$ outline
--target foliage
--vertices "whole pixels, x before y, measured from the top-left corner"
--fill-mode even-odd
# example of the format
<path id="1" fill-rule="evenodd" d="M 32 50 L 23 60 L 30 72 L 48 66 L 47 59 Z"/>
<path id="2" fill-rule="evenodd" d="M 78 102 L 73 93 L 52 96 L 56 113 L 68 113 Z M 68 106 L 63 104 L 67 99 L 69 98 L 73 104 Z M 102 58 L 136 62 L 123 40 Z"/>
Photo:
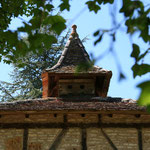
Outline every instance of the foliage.
<path id="1" fill-rule="evenodd" d="M 148 105 L 149 108 L 150 106 L 150 96 L 149 91 L 150 85 L 150 81 L 145 81 L 147 82 L 144 82 L 139 85 L 138 85 L 142 90 L 138 103 L 141 105 Z M 148 109 L 149 110 L 150 112 L 150 109 Z"/>
<path id="2" fill-rule="evenodd" d="M 35 52 L 43 50 L 42 45 L 45 44 L 46 48 L 50 48 L 52 44 L 57 42 L 55 36 L 44 33 L 40 33 L 39 30 L 42 26 L 49 26 L 48 30 L 55 33 L 59 35 L 65 28 L 65 21 L 62 16 L 54 15 L 53 16 L 52 12 L 54 8 L 53 4 L 53 0 L 46 0 L 42 1 L 34 0 L 20 0 L 19 2 L 14 0 L 7 0 L 3 1 L 1 0 L 0 3 L 0 60 L 3 56 L 3 60 L 8 63 L 14 62 L 15 63 L 17 59 L 21 56 L 25 56 L 26 53 L 30 51 Z M 146 6 L 144 5 L 144 1 L 140 0 L 121 0 L 122 6 L 120 9 L 120 13 L 124 14 L 125 20 L 125 25 L 127 28 L 127 33 L 131 36 L 138 32 L 141 39 L 148 45 L 147 49 L 143 50 L 140 49 L 140 45 L 137 43 L 132 43 L 133 50 L 131 56 L 135 59 L 135 63 L 132 68 L 134 77 L 141 76 L 150 72 L 150 64 L 144 63 L 144 59 L 149 53 L 150 49 L 149 44 L 150 46 L 150 36 L 149 31 L 150 31 L 149 27 L 150 23 L 150 3 Z M 112 38 L 112 45 L 114 41 L 115 43 L 117 30 L 120 28 L 120 24 L 116 24 L 114 20 L 114 27 L 111 29 L 99 29 L 93 34 L 97 39 L 94 44 L 97 45 L 103 39 L 106 34 L 110 35 Z M 91 12 L 98 13 L 103 5 L 114 4 L 114 0 L 86 0 L 85 4 Z M 21 27 L 14 31 L 9 30 L 9 25 L 13 17 L 20 17 L 24 15 L 33 17 L 27 22 L 23 21 L 24 26 Z M 149 94 L 148 92 L 145 92 L 149 85 L 150 80 L 139 85 L 141 89 L 141 95 L 139 100 L 139 104 L 149 105 L 149 102 L 146 100 L 150 101 Z M 59 7 L 60 11 L 70 10 L 70 0 L 61 0 Z M 22 33 L 26 34 L 28 37 L 29 44 L 23 41 L 20 35 Z M 120 79 L 125 78 L 122 72 L 120 68 Z M 115 52 L 111 48 L 110 50 L 115 57 Z M 111 17 L 114 17 L 113 12 Z M 117 61 L 117 67 L 119 64 Z M 141 103 L 142 100 L 145 103 Z"/>
<path id="3" fill-rule="evenodd" d="M 52 32 L 53 32 L 59 35 L 66 27 L 65 25 L 65 21 L 62 16 L 57 15 L 53 15 L 49 13 L 53 11 L 53 6 L 49 1 L 41 0 L 43 1 L 33 0 L 18 0 L 20 1 L 12 0 L 4 0 L 6 1 L 1 0 L 0 3 L 0 61 L 3 57 L 3 61 L 7 63 L 11 63 L 13 62 L 15 63 L 17 59 L 21 56 L 25 56 L 28 52 L 32 51 L 34 52 L 38 51 L 42 51 L 43 49 L 42 45 L 44 44 L 46 48 L 50 48 L 52 44 L 57 42 L 57 40 L 55 36 L 47 33 Z M 18 28 L 14 31 L 9 30 L 9 25 L 14 17 L 17 17 L 22 18 L 20 17 L 24 15 L 28 16 L 32 16 L 30 20 L 27 23 L 24 19 L 23 22 L 23 26 Z M 21 34 L 27 35 L 29 43 L 31 43 L 29 45 L 22 39 Z M 44 32 L 46 33 L 39 32 L 39 31 L 43 26 L 47 26 L 49 32 Z"/>
<path id="4" fill-rule="evenodd" d="M 43 52 L 39 54 L 40 53 L 35 53 L 31 52 L 26 55 L 25 57 L 21 58 L 19 58 L 17 62 L 13 64 L 14 69 L 10 76 L 11 76 L 13 82 L 12 83 L 4 82 L 1 81 L 0 84 L 0 92 L 1 90 L 0 96 L 0 100 L 3 101 L 9 101 L 21 99 L 21 100 L 25 99 L 40 98 L 42 97 L 42 82 L 41 77 L 42 71 L 46 68 L 52 67 L 57 61 L 64 46 L 66 42 L 67 36 L 68 38 L 68 32 L 67 35 L 64 37 L 56 37 L 59 39 L 57 44 L 52 44 L 50 49 L 47 49 L 43 44 Z"/>

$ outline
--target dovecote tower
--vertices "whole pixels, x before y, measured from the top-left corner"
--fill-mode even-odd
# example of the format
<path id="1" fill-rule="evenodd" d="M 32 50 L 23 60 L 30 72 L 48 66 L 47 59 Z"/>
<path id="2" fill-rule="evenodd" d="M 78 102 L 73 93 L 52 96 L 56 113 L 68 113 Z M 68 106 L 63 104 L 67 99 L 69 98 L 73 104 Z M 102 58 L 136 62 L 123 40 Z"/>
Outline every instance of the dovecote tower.
<path id="1" fill-rule="evenodd" d="M 89 95 L 94 96 L 106 97 L 109 86 L 110 81 L 112 74 L 112 72 L 101 68 L 96 66 L 91 66 L 92 63 L 87 52 L 86 51 L 76 31 L 77 26 L 73 24 L 72 28 L 72 32 L 63 51 L 57 64 L 51 68 L 47 68 L 42 74 L 43 90 L 43 98 L 51 97 L 72 96 L 91 96 Z"/>
<path id="2" fill-rule="evenodd" d="M 43 98 L 13 101 L 9 102 L 0 102 L 0 150 L 112 150 L 150 150 L 150 114 L 147 114 L 146 107 L 137 105 L 137 102 L 131 99 L 127 99 L 115 97 L 108 97 L 107 93 L 112 72 L 95 66 L 89 68 L 83 69 L 77 71 L 75 70 L 81 66 L 85 67 L 91 64 L 89 57 L 76 32 L 76 27 L 74 24 L 73 30 L 62 54 L 57 64 L 53 67 L 44 71 L 42 75 L 43 85 Z M 67 96 L 69 97 L 62 97 Z"/>

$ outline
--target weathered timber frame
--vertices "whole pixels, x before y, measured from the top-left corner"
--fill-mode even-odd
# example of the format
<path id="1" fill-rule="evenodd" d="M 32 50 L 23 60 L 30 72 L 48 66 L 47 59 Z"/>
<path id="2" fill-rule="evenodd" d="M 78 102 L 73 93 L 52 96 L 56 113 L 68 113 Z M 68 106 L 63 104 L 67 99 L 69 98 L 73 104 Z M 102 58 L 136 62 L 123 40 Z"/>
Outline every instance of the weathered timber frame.
<path id="1" fill-rule="evenodd" d="M 89 128 L 93 127 L 100 128 L 137 128 L 135 129 L 144 128 L 148 128 L 150 127 L 150 123 L 132 123 L 128 124 L 120 123 L 112 123 L 108 124 L 104 123 L 100 124 L 96 123 L 68 123 L 67 125 L 63 123 L 11 123 L 13 124 L 7 123 L 1 123 L 0 125 L 0 129 L 11 129 L 9 128 L 15 129 L 13 128 L 18 129 L 27 129 L 31 128 L 29 129 L 42 128 L 63 128 L 61 129 L 66 128 Z"/>
<path id="2" fill-rule="evenodd" d="M 98 121 L 97 123 L 69 123 L 68 120 L 68 114 L 64 113 L 63 116 L 63 122 L 57 123 L 53 122 L 55 123 L 0 123 L 0 129 L 22 129 L 24 130 L 23 137 L 23 150 L 27 150 L 28 140 L 28 135 L 29 129 L 35 129 L 39 128 L 44 129 L 57 128 L 62 129 L 62 130 L 56 138 L 54 142 L 50 146 L 49 150 L 57 150 L 57 149 L 63 138 L 67 132 L 69 128 L 80 128 L 81 132 L 81 149 L 83 150 L 87 150 L 87 128 L 98 128 L 102 133 L 105 138 L 106 139 L 113 150 L 117 150 L 117 148 L 113 142 L 107 134 L 103 129 L 106 128 L 133 128 L 137 129 L 138 139 L 138 149 L 141 150 L 143 149 L 142 128 L 149 128 L 150 126 L 150 122 L 146 123 L 107 123 L 103 123 L 101 119 L 103 115 L 104 114 L 97 113 Z M 141 119 L 141 115 L 138 114 L 140 113 L 133 113 L 134 117 L 137 117 L 138 115 L 138 119 Z M 113 113 L 112 112 L 111 114 L 106 114 L 111 118 L 113 117 Z M 25 115 L 28 119 L 30 116 L 30 114 L 25 114 Z M 87 114 L 83 113 L 81 115 L 82 117 L 86 117 L 84 116 Z M 54 116 L 57 117 L 57 113 L 55 113 Z M 3 117 L 4 114 L 2 113 L 1 117 Z M 145 114 L 144 111 L 143 114 Z"/>

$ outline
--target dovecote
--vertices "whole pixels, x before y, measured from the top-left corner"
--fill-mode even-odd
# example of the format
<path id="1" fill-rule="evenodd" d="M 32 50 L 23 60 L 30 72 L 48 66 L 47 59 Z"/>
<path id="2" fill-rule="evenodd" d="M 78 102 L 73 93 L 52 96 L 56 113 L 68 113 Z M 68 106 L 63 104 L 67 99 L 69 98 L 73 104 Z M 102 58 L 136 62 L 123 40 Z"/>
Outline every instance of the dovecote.
<path id="1" fill-rule="evenodd" d="M 67 43 L 57 64 L 51 68 L 47 68 L 47 69 L 43 71 L 42 75 L 43 89 L 43 98 L 51 97 L 72 96 L 95 96 L 106 97 L 107 95 L 108 90 L 110 81 L 112 74 L 112 72 L 97 66 L 93 66 L 87 69 L 86 71 L 81 69 L 80 71 L 76 71 L 79 66 L 83 66 L 90 65 L 91 61 L 88 54 L 85 49 L 76 31 L 77 26 L 73 24 L 72 28 L 72 32 Z"/>

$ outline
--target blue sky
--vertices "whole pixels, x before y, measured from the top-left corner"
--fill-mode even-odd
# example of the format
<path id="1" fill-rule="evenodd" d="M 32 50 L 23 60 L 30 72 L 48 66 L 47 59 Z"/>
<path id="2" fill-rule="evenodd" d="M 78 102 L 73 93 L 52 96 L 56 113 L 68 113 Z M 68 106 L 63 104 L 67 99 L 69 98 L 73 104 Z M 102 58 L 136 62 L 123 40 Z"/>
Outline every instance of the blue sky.
<path id="1" fill-rule="evenodd" d="M 97 60 L 95 65 L 97 65 L 105 69 L 112 70 L 113 74 L 110 84 L 110 85 L 109 91 L 107 96 L 128 98 L 137 99 L 139 95 L 140 89 L 136 88 L 136 85 L 144 80 L 146 80 L 149 78 L 149 74 L 143 77 L 142 78 L 138 77 L 135 79 L 133 79 L 131 68 L 134 63 L 134 59 L 130 57 L 131 51 L 132 49 L 131 40 L 126 32 L 126 29 L 124 25 L 121 26 L 123 26 L 122 30 L 117 32 L 117 34 L 116 41 L 114 47 L 120 66 L 121 65 L 123 72 L 126 76 L 126 79 L 119 82 L 118 79 L 119 74 L 118 69 L 116 65 L 114 57 L 110 54 L 106 55 L 103 59 Z M 98 29 L 108 29 L 112 28 L 110 13 L 111 6 L 102 6 L 102 9 L 96 14 L 93 12 L 89 12 L 88 8 L 84 5 L 85 1 L 73 0 L 75 1 L 71 1 L 71 8 L 69 12 L 65 11 L 61 14 L 66 20 L 67 18 L 67 22 L 66 24 L 68 29 L 71 28 L 71 24 L 76 24 L 78 26 L 77 31 L 79 35 L 80 39 L 82 39 L 86 37 L 86 36 L 90 39 L 83 43 L 88 53 L 93 55 L 96 58 L 109 48 L 110 44 L 110 40 L 109 36 L 105 36 L 101 42 L 95 46 L 94 45 L 94 41 L 97 39 L 93 37 L 93 33 Z M 4 81 L 8 81 L 12 82 L 8 74 L 12 71 L 12 67 L 9 65 L 5 65 L 7 64 L 0 63 L 0 67 L 1 71 L 0 76 L 0 80 Z M 134 34 L 132 41 L 137 43 L 144 49 L 145 47 L 144 42 L 139 39 L 138 38 L 138 32 L 135 36 Z M 10 29 L 14 29 L 18 26 L 21 26 L 21 20 L 15 18 L 10 26 Z M 125 19 L 124 18 L 122 14 L 121 14 L 117 15 L 117 22 L 123 22 L 121 21 Z M 117 13 L 118 14 L 118 10 L 121 5 L 118 0 L 117 7 L 118 8 L 114 8 Z M 55 6 L 57 6 L 59 1 L 55 0 Z M 65 35 L 65 32 L 61 33 Z"/>

